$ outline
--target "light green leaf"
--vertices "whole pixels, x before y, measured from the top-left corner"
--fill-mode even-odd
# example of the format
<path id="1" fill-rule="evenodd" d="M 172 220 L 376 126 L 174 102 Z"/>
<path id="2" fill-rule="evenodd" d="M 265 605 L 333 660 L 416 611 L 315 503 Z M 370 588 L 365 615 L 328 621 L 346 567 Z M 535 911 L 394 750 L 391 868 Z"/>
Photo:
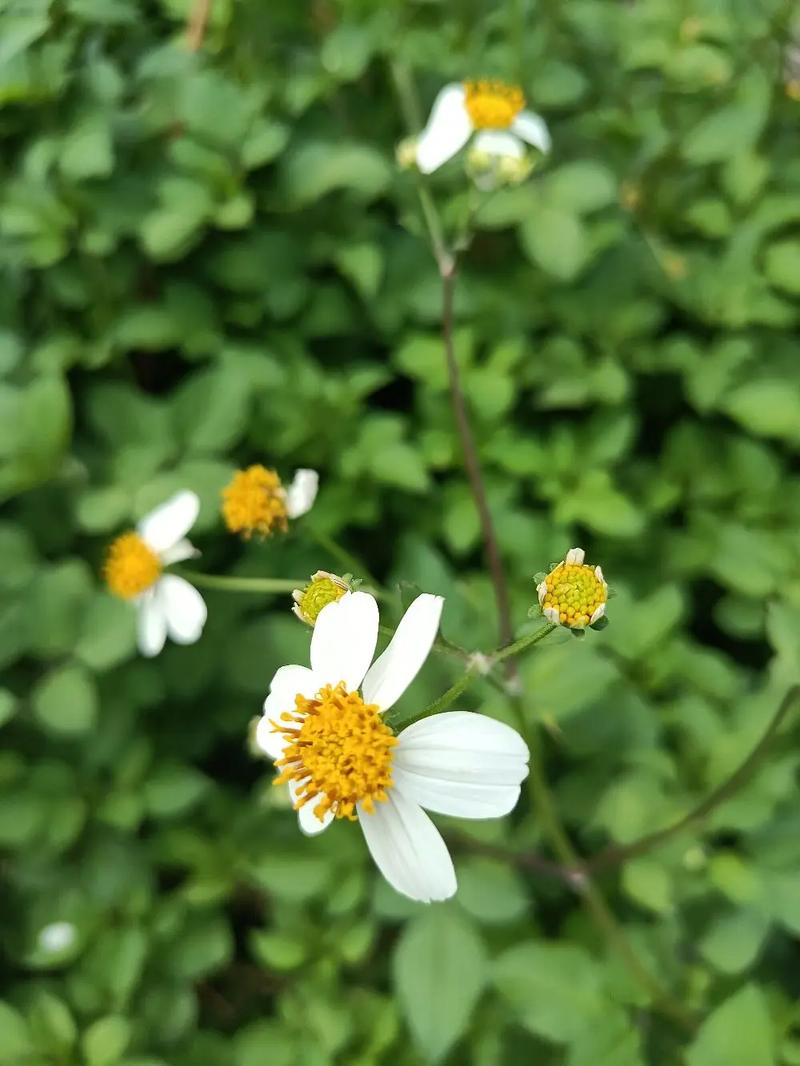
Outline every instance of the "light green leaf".
<path id="1" fill-rule="evenodd" d="M 530 213 L 522 223 L 519 230 L 523 248 L 530 259 L 547 273 L 563 281 L 568 281 L 576 277 L 588 260 L 589 249 L 584 228 L 577 214 L 556 206 L 542 206 Z"/>
<path id="2" fill-rule="evenodd" d="M 751 984 L 745 986 L 727 999 L 706 1018 L 686 1055 L 687 1066 L 775 1066 L 773 1034 L 766 1003 L 763 994 L 757 986 Z"/>
<path id="3" fill-rule="evenodd" d="M 32 695 L 33 710 L 39 720 L 46 729 L 53 733 L 69 735 L 85 733 L 94 725 L 99 707 L 95 684 L 91 674 L 81 666 L 75 664 L 57 668 L 35 686 Z"/>
<path id="4" fill-rule="evenodd" d="M 506 999 L 523 1024 L 533 1032 L 555 1042 L 569 1042 L 599 1023 L 608 1005 L 602 993 L 600 967 L 583 948 L 571 943 L 525 942 L 502 953 L 493 967 L 493 981 L 500 995 Z"/>
<path id="5" fill-rule="evenodd" d="M 82 1039 L 82 1048 L 87 1066 L 112 1066 L 119 1061 L 130 1040 L 130 1026 L 126 1018 L 116 1015 L 109 1015 L 95 1021 L 84 1033 Z"/>
<path id="6" fill-rule="evenodd" d="M 464 1032 L 485 980 L 485 956 L 483 944 L 470 924 L 447 907 L 436 905 L 410 922 L 406 927 L 396 947 L 393 965 L 394 981 L 401 1006 L 415 1040 L 423 1052 L 433 1061 L 440 1060 Z"/>

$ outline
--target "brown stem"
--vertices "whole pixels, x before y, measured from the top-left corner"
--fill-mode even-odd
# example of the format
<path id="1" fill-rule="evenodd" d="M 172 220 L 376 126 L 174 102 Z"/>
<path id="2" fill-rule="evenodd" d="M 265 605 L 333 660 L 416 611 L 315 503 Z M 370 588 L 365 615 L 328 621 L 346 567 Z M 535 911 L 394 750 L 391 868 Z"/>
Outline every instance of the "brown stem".
<path id="1" fill-rule="evenodd" d="M 186 42 L 188 49 L 192 52 L 198 51 L 202 46 L 211 10 L 212 0 L 195 0 L 188 19 L 186 33 Z"/>
<path id="2" fill-rule="evenodd" d="M 503 645 L 508 644 L 513 640 L 513 628 L 508 588 L 493 521 L 488 503 L 480 461 L 468 414 L 454 347 L 453 334 L 454 323 L 453 304 L 456 273 L 455 259 L 438 260 L 442 280 L 443 314 L 442 327 L 451 398 L 471 492 L 478 512 L 486 558 L 494 591 L 498 615 L 499 642 Z"/>
<path id="3" fill-rule="evenodd" d="M 607 848 L 582 863 L 581 870 L 594 871 L 617 865 L 633 857 L 646 853 L 704 819 L 731 796 L 750 778 L 787 715 L 800 698 L 800 686 L 793 686 L 786 694 L 758 743 L 731 776 L 727 779 L 695 808 L 671 825 L 625 845 L 615 845 Z"/>

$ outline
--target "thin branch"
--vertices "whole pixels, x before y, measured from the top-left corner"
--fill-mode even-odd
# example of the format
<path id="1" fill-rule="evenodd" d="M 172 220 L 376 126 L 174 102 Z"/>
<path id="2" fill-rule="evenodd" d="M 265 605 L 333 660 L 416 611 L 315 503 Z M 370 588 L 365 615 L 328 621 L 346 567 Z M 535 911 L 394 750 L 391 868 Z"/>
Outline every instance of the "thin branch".
<path id="1" fill-rule="evenodd" d="M 703 820 L 733 795 L 754 773 L 784 720 L 800 698 L 800 686 L 793 686 L 785 695 L 760 740 L 731 776 L 712 792 L 695 808 L 671 825 L 625 845 L 610 846 L 582 863 L 580 869 L 588 872 L 615 866 L 631 858 L 646 853 Z"/>
<path id="2" fill-rule="evenodd" d="M 211 10 L 212 0 L 195 0 L 187 21 L 186 36 L 186 45 L 190 52 L 198 52 L 202 46 Z"/>
<path id="3" fill-rule="evenodd" d="M 453 305 L 456 270 L 455 262 L 440 264 L 443 299 L 442 303 L 443 315 L 442 329 L 452 404 L 463 453 L 465 466 L 471 491 L 478 513 L 486 558 L 493 587 L 498 615 L 499 641 L 504 645 L 511 643 L 514 634 L 508 587 L 495 529 L 489 506 L 479 457 L 468 414 L 454 347 L 453 334 L 454 323 Z"/>

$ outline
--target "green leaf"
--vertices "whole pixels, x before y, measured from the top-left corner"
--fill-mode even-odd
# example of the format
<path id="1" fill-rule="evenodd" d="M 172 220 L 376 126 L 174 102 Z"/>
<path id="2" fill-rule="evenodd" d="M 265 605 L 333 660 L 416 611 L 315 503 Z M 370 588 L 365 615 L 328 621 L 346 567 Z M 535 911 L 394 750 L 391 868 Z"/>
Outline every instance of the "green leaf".
<path id="1" fill-rule="evenodd" d="M 721 407 L 724 411 L 750 431 L 760 436 L 777 437 L 795 441 L 800 440 L 800 393 L 786 387 L 786 382 L 778 378 L 767 378 L 742 385 L 728 394 Z"/>
<path id="2" fill-rule="evenodd" d="M 81 666 L 74 664 L 56 669 L 35 686 L 32 695 L 32 702 L 34 713 L 45 728 L 54 734 L 75 735 L 87 732 L 95 724 L 98 708 L 98 699 L 95 684 L 90 673 Z"/>
<path id="3" fill-rule="evenodd" d="M 112 172 L 114 164 L 110 125 L 107 117 L 98 112 L 84 116 L 79 122 L 64 138 L 59 162 L 63 174 L 72 180 L 105 177 Z"/>
<path id="4" fill-rule="evenodd" d="M 618 195 L 617 183 L 613 174 L 600 162 L 593 160 L 581 160 L 562 165 L 547 177 L 547 192 L 557 206 L 566 211 L 580 214 L 589 213 L 616 202 Z"/>
<path id="5" fill-rule="evenodd" d="M 510 948 L 498 957 L 493 968 L 493 981 L 499 993 L 509 1004 L 521 1022 L 534 1033 L 557 1042 L 569 1042 L 599 1023 L 608 1005 L 602 993 L 600 967 L 581 947 L 567 943 L 527 942 Z"/>
<path id="6" fill-rule="evenodd" d="M 436 905 L 407 924 L 396 947 L 393 963 L 394 983 L 401 1006 L 418 1047 L 433 1061 L 440 1061 L 465 1030 L 484 983 L 486 962 L 483 945 L 472 926 L 447 907 Z"/>
<path id="7" fill-rule="evenodd" d="M 773 1034 L 766 1003 L 763 994 L 757 986 L 751 984 L 745 986 L 726 1000 L 706 1018 L 686 1055 L 687 1066 L 775 1066 Z"/>
<path id="8" fill-rule="evenodd" d="M 24 1018 L 14 1008 L 0 1000 L 0 1063 L 15 1066 L 33 1052 L 33 1047 L 30 1035 Z"/>
<path id="9" fill-rule="evenodd" d="M 109 1015 L 95 1021 L 84 1033 L 82 1039 L 82 1048 L 87 1066 L 112 1066 L 119 1061 L 129 1043 L 131 1034 L 129 1022 L 123 1017 L 116 1015 Z"/>
<path id="10" fill-rule="evenodd" d="M 577 214 L 556 206 L 542 206 L 530 213 L 520 226 L 520 235 L 523 247 L 530 259 L 547 273 L 562 281 L 568 281 L 576 277 L 588 260 L 589 250 L 584 227 Z"/>
<path id="11" fill-rule="evenodd" d="M 166 764 L 157 768 L 145 784 L 145 801 L 150 814 L 156 817 L 171 817 L 183 813 L 200 801 L 209 788 L 209 779 L 191 766 Z"/>
<path id="12" fill-rule="evenodd" d="M 526 914 L 529 908 L 529 902 L 524 881 L 518 872 L 505 863 L 489 858 L 471 857 L 459 864 L 458 904 L 477 920 L 489 925 L 504 924 L 518 920 Z"/>
<path id="13" fill-rule="evenodd" d="M 369 146 L 343 142 L 307 142 L 286 156 L 282 177 L 286 195 L 299 207 L 313 202 L 338 189 L 348 189 L 361 200 L 370 201 L 386 189 L 391 176 L 391 170 L 387 161 L 377 150 Z"/>

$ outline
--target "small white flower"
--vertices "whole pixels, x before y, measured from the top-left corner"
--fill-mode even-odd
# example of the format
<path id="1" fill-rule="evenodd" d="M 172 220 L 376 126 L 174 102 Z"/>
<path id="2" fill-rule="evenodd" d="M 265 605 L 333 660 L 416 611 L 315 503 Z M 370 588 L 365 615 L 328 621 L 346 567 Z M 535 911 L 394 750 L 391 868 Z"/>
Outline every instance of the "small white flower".
<path id="1" fill-rule="evenodd" d="M 197 555 L 196 550 L 186 538 L 199 513 L 199 500 L 196 493 L 186 490 L 176 494 L 141 520 L 136 530 L 121 535 L 110 545 L 104 568 L 104 576 L 111 592 L 132 602 L 137 608 L 138 645 L 142 654 L 149 657 L 158 654 L 163 648 L 167 635 L 178 644 L 191 644 L 199 639 L 207 616 L 206 606 L 199 592 L 185 579 L 176 575 L 162 573 L 165 567 Z"/>
<path id="2" fill-rule="evenodd" d="M 62 953 L 72 947 L 75 942 L 77 934 L 76 927 L 70 922 L 61 920 L 51 923 L 43 927 L 40 931 L 37 938 L 37 945 L 39 950 L 48 954 Z"/>
<path id="3" fill-rule="evenodd" d="M 538 114 L 524 109 L 524 97 L 520 88 L 493 81 L 450 83 L 440 91 L 435 101 L 427 125 L 418 139 L 416 159 L 418 168 L 424 173 L 432 173 L 460 151 L 475 132 L 481 131 L 475 141 L 475 148 L 493 156 L 503 156 L 519 160 L 524 154 L 523 141 L 546 153 L 550 151 L 551 141 L 547 125 Z"/>
<path id="4" fill-rule="evenodd" d="M 377 642 L 379 618 L 376 600 L 365 592 L 350 592 L 324 607 L 316 621 L 310 649 L 311 669 L 293 664 L 276 671 L 256 733 L 256 744 L 277 763 L 280 774 L 275 783 L 287 783 L 298 813 L 300 827 L 307 835 L 322 832 L 335 817 L 358 820 L 373 858 L 386 880 L 399 892 L 421 902 L 446 899 L 456 892 L 455 872 L 445 842 L 424 810 L 466 818 L 502 817 L 514 808 L 528 770 L 528 750 L 522 738 L 511 727 L 480 714 L 459 712 L 442 713 L 413 723 L 395 736 L 381 714 L 394 705 L 419 672 L 435 639 L 443 604 L 442 597 L 420 594 L 407 610 L 387 648 L 370 667 Z"/>
<path id="5" fill-rule="evenodd" d="M 298 518 L 310 510 L 317 496 L 319 478 L 317 472 L 311 469 L 302 468 L 297 470 L 288 488 L 284 486 L 276 471 L 265 467 L 261 464 L 253 464 L 245 469 L 237 471 L 222 492 L 222 515 L 229 530 L 248 539 L 254 535 L 266 537 L 277 531 L 284 532 L 288 529 L 288 520 Z"/>

